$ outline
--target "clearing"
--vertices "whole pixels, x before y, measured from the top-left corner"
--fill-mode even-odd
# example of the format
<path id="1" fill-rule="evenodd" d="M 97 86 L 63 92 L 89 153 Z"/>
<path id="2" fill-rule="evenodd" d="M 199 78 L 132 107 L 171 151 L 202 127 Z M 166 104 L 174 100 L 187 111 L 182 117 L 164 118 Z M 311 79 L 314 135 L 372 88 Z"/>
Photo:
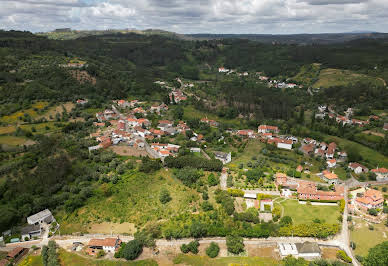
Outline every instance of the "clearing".
<path id="1" fill-rule="evenodd" d="M 154 173 L 148 174 L 141 173 L 136 170 L 132 170 L 121 176 L 118 184 L 103 184 L 95 191 L 94 196 L 89 199 L 84 207 L 80 208 L 77 212 L 70 215 L 63 213 L 58 214 L 58 219 L 61 224 L 61 233 L 87 232 L 92 225 L 107 222 L 119 223 L 126 222 L 133 223 L 140 227 L 148 222 L 166 219 L 195 207 L 192 203 L 199 197 L 196 191 L 185 186 L 178 180 L 173 177 L 172 172 L 162 169 Z M 166 204 L 162 204 L 159 200 L 160 191 L 165 187 L 170 193 L 172 200 Z"/>
<path id="2" fill-rule="evenodd" d="M 120 234 L 134 234 L 136 231 L 135 225 L 131 223 L 123 222 L 125 223 L 114 223 L 104 222 L 100 224 L 94 224 L 90 226 L 88 232 L 94 234 L 92 233 L 107 234 L 111 234 L 115 235 Z"/>
<path id="3" fill-rule="evenodd" d="M 350 237 L 351 241 L 355 242 L 356 248 L 354 251 L 356 255 L 366 256 L 370 248 L 374 247 L 376 245 L 388 240 L 388 228 L 383 223 L 377 224 L 373 224 L 374 230 L 369 230 L 369 224 L 365 221 L 357 217 L 353 217 L 354 230 L 350 231 Z"/>
<path id="4" fill-rule="evenodd" d="M 290 199 L 276 204 L 280 204 L 284 209 L 284 216 L 290 216 L 292 219 L 294 224 L 300 224 L 311 223 L 315 219 L 324 220 L 325 223 L 329 223 L 331 224 L 338 223 L 337 217 L 340 215 L 338 206 L 322 206 L 314 205 L 316 206 L 304 204 L 299 204 L 297 200 L 290 200 Z"/>
<path id="5" fill-rule="evenodd" d="M 177 256 L 174 260 L 174 264 L 179 264 L 197 266 L 203 265 L 206 266 L 215 266 L 236 265 L 253 266 L 260 265 L 264 266 L 269 265 L 267 266 L 282 265 L 281 262 L 271 258 L 253 257 L 234 257 L 216 258 L 212 259 L 208 257 L 204 256 L 194 255 L 184 255 L 182 254 Z"/>
<path id="6" fill-rule="evenodd" d="M 124 145 L 116 145 L 108 148 L 108 149 L 121 156 L 136 156 L 134 157 L 148 156 L 148 153 L 144 150 L 139 150 L 136 148 Z"/>
<path id="7" fill-rule="evenodd" d="M 313 88 L 322 88 L 320 87 L 326 88 L 336 86 L 344 86 L 348 85 L 352 83 L 367 82 L 380 86 L 384 86 L 384 82 L 381 79 L 363 74 L 359 74 L 348 70 L 337 69 L 327 68 L 329 69 L 324 69 L 320 71 L 318 79 L 313 85 Z"/>

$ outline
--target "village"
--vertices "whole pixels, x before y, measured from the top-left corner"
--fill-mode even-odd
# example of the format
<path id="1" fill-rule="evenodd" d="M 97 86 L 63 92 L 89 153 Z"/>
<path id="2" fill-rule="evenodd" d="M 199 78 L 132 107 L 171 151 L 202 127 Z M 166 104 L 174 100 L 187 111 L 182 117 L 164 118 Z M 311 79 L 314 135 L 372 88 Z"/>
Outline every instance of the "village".
<path id="1" fill-rule="evenodd" d="M 305 164 L 299 164 L 293 171 L 266 173 L 266 187 L 272 187 L 268 191 L 263 185 L 246 187 L 227 185 L 228 175 L 234 175 L 229 168 L 234 159 L 231 151 L 207 151 L 204 136 L 191 130 L 184 120 L 170 120 L 166 119 L 170 106 L 165 103 L 155 103 L 151 104 L 137 100 L 127 100 L 121 99 L 112 101 L 111 107 L 95 114 L 97 121 L 93 123 L 94 131 L 89 137 L 98 144 L 88 147 L 89 154 L 100 149 L 111 149 L 119 154 L 141 157 L 146 156 L 163 161 L 168 157 L 176 157 L 182 149 L 175 141 L 177 136 L 182 135 L 196 144 L 189 149 L 190 153 L 201 154 L 206 158 L 212 157 L 222 162 L 224 166 L 221 176 L 220 188 L 235 197 L 237 202 L 243 203 L 249 208 L 257 208 L 259 220 L 267 223 L 279 221 L 279 206 L 284 209 L 280 203 L 286 201 L 296 201 L 301 209 L 311 205 L 317 208 L 328 206 L 340 206 L 342 210 L 339 222 L 342 228 L 337 236 L 323 240 L 296 238 L 288 238 L 264 240 L 255 240 L 258 245 L 273 245 L 277 257 L 284 258 L 290 255 L 310 260 L 322 257 L 321 250 L 328 246 L 334 246 L 340 250 L 344 250 L 349 257 L 353 257 L 349 238 L 348 227 L 352 223 L 350 217 L 358 217 L 371 224 L 384 223 L 387 215 L 382 208 L 386 206 L 384 194 L 373 186 L 388 183 L 388 169 L 378 167 L 369 169 L 357 162 L 348 162 L 346 150 L 341 150 L 335 142 L 326 143 L 310 138 L 304 138 L 282 133 L 278 126 L 261 124 L 257 126 L 257 130 L 247 129 L 229 129 L 224 132 L 247 141 L 257 141 L 269 148 L 298 153 L 306 158 Z M 60 224 L 57 223 L 50 210 L 47 209 L 26 218 L 27 224 L 23 227 L 3 232 L 0 241 L 9 252 L 5 260 L 0 265 L 5 265 L 9 261 L 16 263 L 31 249 L 44 244 L 50 239 L 54 239 L 58 245 L 70 251 L 94 257 L 108 257 L 114 260 L 114 255 L 119 249 L 124 240 L 131 240 L 131 237 L 110 235 L 103 238 L 83 237 L 76 238 L 60 235 Z M 172 88 L 169 97 L 169 105 L 175 105 L 187 100 L 185 93 L 180 89 Z M 324 163 L 324 167 L 317 172 L 312 172 L 308 158 L 316 158 Z M 345 168 L 352 178 L 352 183 L 341 179 L 334 171 L 338 167 Z M 160 240 L 148 257 L 156 257 L 169 240 Z M 203 116 L 199 122 L 211 128 L 218 128 L 220 123 Z M 375 181 L 360 182 L 353 178 L 361 174 L 373 174 Z M 347 117 L 345 121 L 362 126 L 364 123 Z M 88 103 L 88 99 L 79 99 L 76 103 L 81 106 Z M 326 107 L 319 107 L 322 118 L 326 116 Z M 189 242 L 185 241 L 171 241 L 172 246 Z M 306 176 L 315 175 L 317 179 L 300 178 Z M 193 86 L 182 83 L 183 88 Z M 165 82 L 157 81 L 159 85 L 164 86 Z M 337 121 L 343 121 L 340 116 L 336 116 Z M 154 121 L 148 120 L 151 115 Z M 242 171 L 249 173 L 248 168 Z M 223 135 L 219 141 L 223 141 Z M 330 112 L 329 117 L 334 115 Z M 209 241 L 205 239 L 201 242 Z"/>

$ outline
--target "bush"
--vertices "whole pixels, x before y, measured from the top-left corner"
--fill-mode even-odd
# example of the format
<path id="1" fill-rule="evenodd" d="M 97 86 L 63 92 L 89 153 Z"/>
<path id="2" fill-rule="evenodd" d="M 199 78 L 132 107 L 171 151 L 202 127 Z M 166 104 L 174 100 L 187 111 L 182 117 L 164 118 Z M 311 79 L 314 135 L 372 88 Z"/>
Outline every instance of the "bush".
<path id="1" fill-rule="evenodd" d="M 120 252 L 121 256 L 127 260 L 133 260 L 137 258 L 142 252 L 143 251 L 143 247 L 142 243 L 138 240 L 136 239 L 131 241 L 130 241 L 127 243 L 122 247 L 122 251 Z"/>
<path id="2" fill-rule="evenodd" d="M 160 159 L 155 160 L 151 159 L 148 157 L 143 157 L 141 166 L 139 167 L 139 171 L 146 173 L 149 173 L 154 172 L 160 169 L 161 167 L 161 163 Z"/>
<path id="3" fill-rule="evenodd" d="M 199 242 L 195 240 L 196 241 L 191 241 L 190 243 L 186 245 L 187 244 L 182 244 L 180 248 L 182 252 L 186 254 L 186 253 L 190 252 L 194 254 L 198 254 L 199 250 L 198 251 L 199 244 L 200 246 Z"/>
<path id="4" fill-rule="evenodd" d="M 244 195 L 244 191 L 239 189 L 236 189 L 228 188 L 227 191 L 229 194 L 230 195 L 234 197 L 243 197 Z"/>
<path id="5" fill-rule="evenodd" d="M 378 212 L 376 209 L 372 208 L 368 209 L 368 212 L 370 215 L 377 216 Z"/>
<path id="6" fill-rule="evenodd" d="M 201 206 L 204 211 L 208 211 L 213 210 L 213 208 L 212 204 L 207 201 L 205 201 L 201 204 L 203 205 Z"/>
<path id="7" fill-rule="evenodd" d="M 171 201 L 171 199 L 172 199 L 168 190 L 166 189 L 162 189 L 160 193 L 159 199 L 162 204 L 165 204 Z"/>
<path id="8" fill-rule="evenodd" d="M 352 261 L 352 260 L 343 250 L 339 250 L 338 252 L 337 250 L 336 256 L 337 258 L 342 260 L 348 263 L 351 263 Z"/>
<path id="9" fill-rule="evenodd" d="M 229 235 L 226 237 L 226 241 L 227 249 L 228 251 L 234 254 L 239 254 L 243 252 L 244 251 L 244 247 L 243 238 L 239 236 L 235 235 Z"/>
<path id="10" fill-rule="evenodd" d="M 98 258 L 104 257 L 105 255 L 105 254 L 104 250 L 99 250 L 96 256 Z"/>
<path id="11" fill-rule="evenodd" d="M 388 265 L 388 251 L 387 253 L 388 247 L 388 241 L 384 241 L 386 242 L 381 243 L 370 249 L 367 256 L 363 261 L 363 265 L 368 266 L 373 266 Z"/>
<path id="12" fill-rule="evenodd" d="M 217 243 L 213 242 L 211 242 L 210 246 L 206 249 L 206 253 L 210 258 L 214 258 L 218 256 L 220 249 Z"/>
<path id="13" fill-rule="evenodd" d="M 187 186 L 191 186 L 195 183 L 197 182 L 201 175 L 199 171 L 194 168 L 188 167 L 184 167 L 186 168 L 181 169 L 176 172 L 176 177 L 180 180 L 181 180 L 183 184 Z"/>

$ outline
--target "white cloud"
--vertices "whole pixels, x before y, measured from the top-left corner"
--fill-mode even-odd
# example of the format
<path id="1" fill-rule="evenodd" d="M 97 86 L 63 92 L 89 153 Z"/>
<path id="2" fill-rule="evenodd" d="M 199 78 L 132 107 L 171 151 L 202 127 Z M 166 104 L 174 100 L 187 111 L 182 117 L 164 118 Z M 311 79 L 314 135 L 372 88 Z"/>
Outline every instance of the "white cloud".
<path id="1" fill-rule="evenodd" d="M 70 27 L 76 29 L 98 29 L 134 27 L 140 29 L 157 28 L 185 33 L 207 32 L 214 33 L 296 33 L 341 32 L 357 30 L 364 30 L 385 31 L 388 27 L 388 21 L 385 16 L 388 12 L 388 0 L 1 0 L 0 17 L 0 27 L 7 29 L 16 29 L 36 31 L 45 31 L 63 27 Z"/>

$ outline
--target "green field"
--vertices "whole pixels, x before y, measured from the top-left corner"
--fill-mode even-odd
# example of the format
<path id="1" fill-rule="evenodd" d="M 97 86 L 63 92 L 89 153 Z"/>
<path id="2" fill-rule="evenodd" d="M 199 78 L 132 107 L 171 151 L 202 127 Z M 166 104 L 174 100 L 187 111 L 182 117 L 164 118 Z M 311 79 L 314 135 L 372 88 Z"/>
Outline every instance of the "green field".
<path id="1" fill-rule="evenodd" d="M 297 200 L 287 200 L 280 202 L 281 206 L 283 206 L 284 210 L 284 216 L 290 216 L 295 224 L 303 224 L 312 222 L 313 220 L 317 218 L 321 220 L 324 219 L 326 223 L 336 223 L 338 222 L 337 218 L 340 214 L 338 206 L 311 206 L 299 204 Z"/>
<path id="2" fill-rule="evenodd" d="M 120 223 L 124 221 L 132 223 L 141 226 L 148 222 L 166 219 L 179 213 L 182 213 L 193 208 L 192 201 L 198 200 L 198 192 L 185 186 L 178 180 L 173 177 L 171 171 L 166 171 L 163 169 L 154 174 L 145 174 L 134 171 L 121 176 L 121 180 L 115 185 L 109 184 L 103 184 L 91 199 L 88 200 L 87 204 L 76 213 L 69 216 L 65 214 L 60 215 L 59 220 L 61 224 L 61 233 L 69 233 L 82 231 L 86 231 L 94 224 L 105 222 L 113 222 Z M 159 195 L 162 188 L 166 188 L 170 193 L 173 200 L 164 205 L 159 201 Z"/>
<path id="3" fill-rule="evenodd" d="M 155 261 L 151 260 L 141 260 L 132 262 L 132 261 L 121 261 L 116 260 L 116 261 L 100 259 L 88 258 L 82 257 L 74 253 L 70 253 L 62 249 L 58 251 L 59 260 L 61 265 L 78 266 L 124 266 L 128 265 L 133 266 L 156 266 L 158 265 Z M 24 266 L 43 266 L 42 258 L 39 254 L 39 256 L 29 255 L 17 265 Z"/>
<path id="4" fill-rule="evenodd" d="M 380 243 L 388 240 L 388 228 L 382 223 L 373 225 L 375 230 L 369 230 L 367 222 L 366 222 L 358 218 L 353 220 L 357 223 L 356 224 L 353 231 L 350 231 L 350 237 L 352 241 L 356 243 L 356 248 L 354 251 L 356 255 L 367 256 L 369 249 Z"/>
<path id="5" fill-rule="evenodd" d="M 313 88 L 319 88 L 321 87 L 326 88 L 334 86 L 344 86 L 348 85 L 352 83 L 356 83 L 364 81 L 369 82 L 375 84 L 379 86 L 383 86 L 384 85 L 383 81 L 377 78 L 369 76 L 363 74 L 359 74 L 348 70 L 337 69 L 333 69 L 329 68 L 330 69 L 325 69 L 321 70 L 318 78 L 317 82 L 314 83 Z"/>
<path id="6" fill-rule="evenodd" d="M 13 136 L 0 136 L 0 144 L 7 144 L 5 145 L 15 146 L 24 144 L 27 140 L 25 138 Z"/>
<path id="7" fill-rule="evenodd" d="M 235 265 L 254 266 L 256 265 L 265 266 L 282 265 L 282 263 L 276 260 L 271 258 L 257 257 L 232 257 L 218 258 L 212 259 L 206 256 L 192 255 L 185 255 L 181 254 L 174 259 L 174 264 L 197 266 L 220 266 Z"/>
<path id="8" fill-rule="evenodd" d="M 216 115 L 200 111 L 196 109 L 192 106 L 185 106 L 184 109 L 184 114 L 183 118 L 185 121 L 189 119 L 195 119 L 195 118 L 199 119 L 207 117 L 209 119 L 214 120 L 218 122 L 224 123 L 235 126 L 237 128 L 244 127 L 244 124 L 241 122 L 244 120 L 235 118 L 236 119 L 231 119 L 221 118 Z"/>

